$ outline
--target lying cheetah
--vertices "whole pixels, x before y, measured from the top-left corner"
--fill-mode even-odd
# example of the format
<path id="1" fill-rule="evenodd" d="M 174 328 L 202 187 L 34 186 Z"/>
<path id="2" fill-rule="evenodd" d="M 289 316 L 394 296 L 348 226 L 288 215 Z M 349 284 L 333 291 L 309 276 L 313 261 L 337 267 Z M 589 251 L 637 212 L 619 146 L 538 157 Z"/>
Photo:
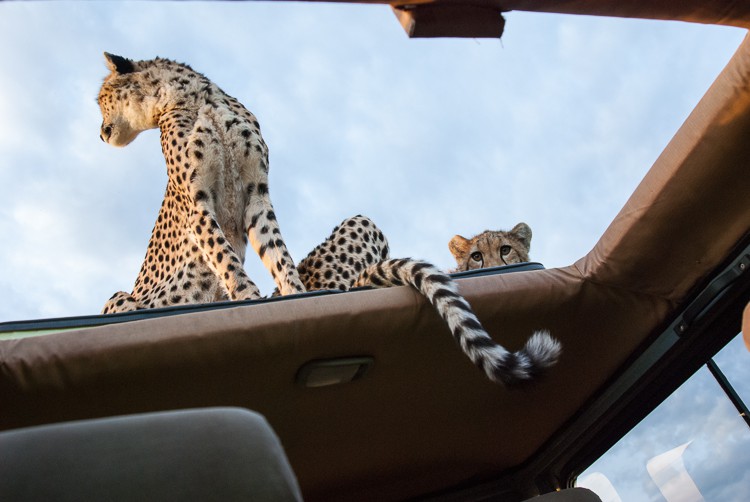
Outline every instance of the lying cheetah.
<path id="1" fill-rule="evenodd" d="M 408 284 L 420 291 L 436 309 L 448 325 L 454 337 L 468 357 L 492 380 L 499 383 L 512 384 L 529 380 L 556 362 L 561 352 L 560 344 L 545 331 L 539 331 L 533 334 L 523 349 L 513 353 L 494 342 L 485 331 L 466 300 L 458 292 L 457 284 L 447 275 L 428 263 L 409 259 L 389 259 L 389 248 L 386 238 L 370 219 L 362 216 L 345 219 L 323 243 L 316 247 L 299 265 L 300 277 L 308 290 L 327 289 L 346 290 L 360 286 L 387 287 Z"/>
<path id="2" fill-rule="evenodd" d="M 487 230 L 469 239 L 463 237 L 459 235 L 454 236 L 449 243 L 449 248 L 457 263 L 457 268 L 452 272 L 466 271 L 476 269 L 520 263 L 529 261 L 530 242 L 532 235 L 530 227 L 525 223 L 519 223 L 511 231 L 493 231 Z"/>
<path id="3" fill-rule="evenodd" d="M 272 275 L 282 294 L 304 292 L 304 288 L 282 238 L 269 196 L 268 181 L 268 149 L 261 136 L 259 125 L 254 115 L 209 80 L 186 65 L 160 58 L 136 61 L 105 53 L 110 74 L 106 77 L 97 98 L 102 114 L 101 139 L 113 146 L 126 146 L 142 131 L 158 127 L 161 132 L 161 146 L 167 164 L 168 182 L 163 202 L 149 242 L 146 255 L 132 293 L 118 292 L 103 307 L 103 314 L 187 303 L 203 303 L 225 299 L 238 300 L 260 298 L 259 290 L 245 273 L 243 266 L 248 235 L 252 246 Z"/>

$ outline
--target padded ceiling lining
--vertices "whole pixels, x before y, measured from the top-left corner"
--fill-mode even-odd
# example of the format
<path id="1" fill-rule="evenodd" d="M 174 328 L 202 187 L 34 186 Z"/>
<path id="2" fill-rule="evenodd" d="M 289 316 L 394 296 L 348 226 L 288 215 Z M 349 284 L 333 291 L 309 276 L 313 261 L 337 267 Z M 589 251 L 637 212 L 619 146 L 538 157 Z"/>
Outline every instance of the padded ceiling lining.
<path id="1" fill-rule="evenodd" d="M 533 328 L 550 327 L 566 346 L 563 360 L 542 383 L 511 391 L 490 383 L 460 352 L 431 308 L 408 288 L 366 291 L 159 319 L 5 342 L 0 347 L 5 363 L 1 396 L 10 405 L 1 420 L 4 428 L 38 422 L 196 406 L 238 405 L 262 412 L 280 435 L 307 499 L 334 500 L 338 497 L 377 500 L 399 498 L 496 473 L 527 459 L 624 359 L 635 342 L 667 313 L 670 305 L 662 300 L 644 302 L 635 295 L 585 282 L 573 268 L 518 273 L 461 280 L 461 286 L 490 332 L 509 347 L 519 348 Z M 372 355 L 376 364 L 363 380 L 330 388 L 306 389 L 293 384 L 296 370 L 311 359 Z"/>
<path id="2" fill-rule="evenodd" d="M 667 20 L 676 20 L 708 24 L 728 25 L 749 28 L 750 24 L 750 6 L 743 0 L 635 0 L 628 1 L 606 0 L 532 0 L 487 0 L 491 3 L 499 4 L 503 10 L 514 10 L 602 16 Z"/>
<path id="3" fill-rule="evenodd" d="M 474 17 L 473 13 L 480 9 L 501 13 L 511 11 L 521 11 L 663 20 L 670 20 L 722 25 L 750 28 L 750 4 L 744 0 L 634 0 L 624 1 L 602 0 L 475 0 L 468 1 L 453 0 L 364 0 L 363 3 L 387 3 L 393 6 L 399 17 L 401 11 L 405 6 L 411 13 L 412 26 L 404 24 L 407 33 L 426 33 L 430 36 L 460 36 L 465 37 L 500 36 L 502 32 L 502 25 L 494 33 L 488 27 L 487 15 Z M 451 17 L 460 19 L 461 23 L 449 33 L 429 35 L 444 29 L 445 21 Z M 462 8 L 464 14 L 456 15 Z M 426 14 L 420 18 L 421 10 Z"/>

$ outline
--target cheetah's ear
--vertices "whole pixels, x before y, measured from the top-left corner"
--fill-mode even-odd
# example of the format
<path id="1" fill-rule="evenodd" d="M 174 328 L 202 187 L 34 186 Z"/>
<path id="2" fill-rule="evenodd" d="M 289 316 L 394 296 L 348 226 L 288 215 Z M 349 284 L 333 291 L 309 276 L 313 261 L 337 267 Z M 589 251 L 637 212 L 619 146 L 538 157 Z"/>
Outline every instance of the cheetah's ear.
<path id="1" fill-rule="evenodd" d="M 518 238 L 521 243 L 526 249 L 528 252 L 530 249 L 530 243 L 532 236 L 532 232 L 529 226 L 525 223 L 521 222 L 516 225 L 511 231 Z"/>
<path id="2" fill-rule="evenodd" d="M 104 52 L 105 59 L 106 59 L 108 68 L 115 73 L 123 74 L 132 73 L 135 69 L 132 61 L 123 57 Z"/>
<path id="3" fill-rule="evenodd" d="M 449 242 L 448 247 L 455 259 L 459 261 L 468 253 L 471 243 L 471 241 L 459 235 L 455 235 Z"/>

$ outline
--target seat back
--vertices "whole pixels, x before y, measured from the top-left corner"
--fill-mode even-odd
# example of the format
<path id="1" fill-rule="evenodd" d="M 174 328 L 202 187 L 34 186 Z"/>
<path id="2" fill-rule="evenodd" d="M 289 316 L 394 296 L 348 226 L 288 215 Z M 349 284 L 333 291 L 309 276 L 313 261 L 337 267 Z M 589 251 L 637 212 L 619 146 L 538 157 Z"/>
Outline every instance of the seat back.
<path id="1" fill-rule="evenodd" d="M 100 500 L 116 501 L 229 500 L 301 501 L 299 487 L 278 438 L 261 415 L 237 408 L 209 408 L 205 409 L 145 414 L 71 422 L 6 431 L 0 434 L 0 499 L 26 502 Z"/>
<path id="2" fill-rule="evenodd" d="M 524 502 L 601 502 L 601 500 L 592 490 L 577 487 L 549 493 L 529 499 Z"/>

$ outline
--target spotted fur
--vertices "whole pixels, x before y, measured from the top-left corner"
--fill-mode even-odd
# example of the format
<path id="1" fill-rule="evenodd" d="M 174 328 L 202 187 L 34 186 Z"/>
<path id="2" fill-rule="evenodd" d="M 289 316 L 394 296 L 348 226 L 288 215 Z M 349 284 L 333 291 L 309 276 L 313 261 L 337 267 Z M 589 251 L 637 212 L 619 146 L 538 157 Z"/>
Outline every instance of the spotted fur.
<path id="1" fill-rule="evenodd" d="M 525 262 L 529 261 L 530 244 L 532 235 L 530 227 L 525 223 L 518 223 L 511 231 L 493 231 L 487 230 L 469 239 L 463 237 L 459 235 L 454 236 L 449 243 L 449 248 L 457 263 L 456 272 Z"/>
<path id="2" fill-rule="evenodd" d="M 544 331 L 535 332 L 523 348 L 516 352 L 511 352 L 495 342 L 484 329 L 466 300 L 459 294 L 457 285 L 451 277 L 428 263 L 407 258 L 401 259 L 389 259 L 389 247 L 384 235 L 369 218 L 357 216 L 343 221 L 324 242 L 315 248 L 299 265 L 300 276 L 308 290 L 325 289 L 348 290 L 353 287 L 365 286 L 384 287 L 410 285 L 424 295 L 446 322 L 456 341 L 469 358 L 492 380 L 499 383 L 512 384 L 530 380 L 556 362 L 561 352 L 560 344 Z"/>
<path id="3" fill-rule="evenodd" d="M 136 61 L 104 53 L 110 72 L 105 79 L 98 96 L 103 121 L 100 132 L 102 140 L 114 146 L 126 146 L 143 130 L 159 128 L 161 132 L 161 146 L 167 164 L 168 182 L 163 202 L 149 242 L 147 252 L 132 293 L 118 292 L 104 305 L 103 314 L 188 303 L 202 303 L 225 299 L 238 300 L 260 298 L 258 289 L 245 272 L 243 266 L 248 238 L 283 294 L 303 292 L 304 287 L 282 237 L 270 199 L 268 185 L 268 149 L 261 136 L 259 122 L 245 107 L 206 78 L 186 65 L 162 58 Z"/>

